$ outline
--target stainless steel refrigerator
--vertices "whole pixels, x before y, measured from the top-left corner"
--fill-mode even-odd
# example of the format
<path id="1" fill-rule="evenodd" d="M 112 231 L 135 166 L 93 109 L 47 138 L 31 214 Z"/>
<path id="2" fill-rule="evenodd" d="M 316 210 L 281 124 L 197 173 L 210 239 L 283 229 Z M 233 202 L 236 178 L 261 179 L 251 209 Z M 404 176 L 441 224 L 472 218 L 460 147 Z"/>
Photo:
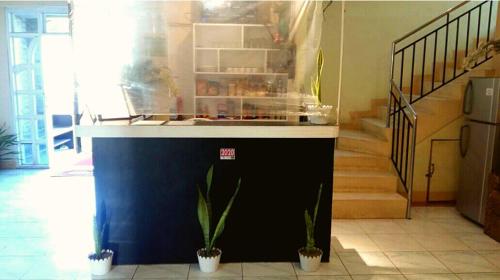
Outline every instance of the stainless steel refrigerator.
<path id="1" fill-rule="evenodd" d="M 496 173 L 500 172 L 500 78 L 489 78 L 475 77 L 470 79 L 464 94 L 463 111 L 465 118 L 465 124 L 461 127 L 460 138 L 460 152 L 462 157 L 461 164 L 461 177 L 457 195 L 457 208 L 463 215 L 476 222 L 484 225 L 486 203 L 489 192 L 488 185 L 488 179 L 492 171 Z"/>

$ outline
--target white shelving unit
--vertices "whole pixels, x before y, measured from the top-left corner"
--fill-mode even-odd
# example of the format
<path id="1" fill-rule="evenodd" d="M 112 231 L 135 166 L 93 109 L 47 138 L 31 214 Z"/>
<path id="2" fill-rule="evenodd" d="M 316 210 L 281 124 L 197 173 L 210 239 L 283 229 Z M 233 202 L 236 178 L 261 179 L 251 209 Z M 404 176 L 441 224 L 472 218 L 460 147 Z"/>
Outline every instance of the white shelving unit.
<path id="1" fill-rule="evenodd" d="M 232 116 L 226 118 L 230 120 L 238 119 L 243 120 L 286 121 L 288 108 L 287 102 L 286 87 L 288 80 L 288 73 L 275 71 L 271 64 L 273 55 L 279 54 L 282 50 L 275 47 L 265 25 L 261 24 L 249 24 L 193 23 L 193 71 L 195 75 L 195 84 L 199 80 L 215 81 L 225 86 L 228 82 L 238 79 L 256 79 L 263 82 L 268 81 L 281 84 L 281 92 L 274 92 L 266 96 L 251 96 L 253 94 L 227 95 L 227 90 L 225 95 L 199 95 L 198 89 L 194 96 L 194 103 L 195 117 L 203 116 L 208 112 L 201 112 L 199 106 L 218 106 L 222 103 L 216 103 L 223 100 L 232 107 L 238 106 L 239 112 L 234 111 Z M 249 115 L 245 108 L 249 106 L 254 106 L 254 112 Z M 219 119 L 217 114 L 212 112 L 209 117 Z M 268 109 L 264 110 L 256 109 L 260 107 Z"/>

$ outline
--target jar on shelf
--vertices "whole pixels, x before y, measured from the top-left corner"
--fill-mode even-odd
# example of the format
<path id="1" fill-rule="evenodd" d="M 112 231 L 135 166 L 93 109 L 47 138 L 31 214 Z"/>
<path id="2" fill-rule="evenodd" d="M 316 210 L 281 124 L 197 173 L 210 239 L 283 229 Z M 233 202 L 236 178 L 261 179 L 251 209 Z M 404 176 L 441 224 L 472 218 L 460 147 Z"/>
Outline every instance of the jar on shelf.
<path id="1" fill-rule="evenodd" d="M 207 95 L 207 92 L 208 84 L 207 80 L 199 79 L 201 80 L 196 80 L 196 92 L 198 96 L 203 96 Z"/>
<path id="2" fill-rule="evenodd" d="M 234 83 L 229 83 L 228 86 L 228 96 L 236 96 L 237 94 L 236 88 L 236 84 Z"/>

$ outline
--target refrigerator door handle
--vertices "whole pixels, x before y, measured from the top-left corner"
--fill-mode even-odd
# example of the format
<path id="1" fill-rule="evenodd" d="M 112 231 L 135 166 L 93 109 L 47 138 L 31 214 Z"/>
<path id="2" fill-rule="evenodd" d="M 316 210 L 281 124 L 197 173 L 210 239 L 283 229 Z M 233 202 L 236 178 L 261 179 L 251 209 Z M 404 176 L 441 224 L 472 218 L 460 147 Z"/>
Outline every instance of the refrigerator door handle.
<path id="1" fill-rule="evenodd" d="M 460 149 L 460 153 L 463 159 L 466 155 L 467 155 L 469 143 L 470 126 L 468 125 L 463 125 L 460 130 L 460 141 L 459 145 Z M 467 134 L 466 135 L 465 130 L 467 130 Z"/>
<path id="2" fill-rule="evenodd" d="M 470 79 L 466 87 L 466 89 L 464 95 L 463 103 L 463 107 L 462 109 L 464 114 L 469 115 L 471 112 L 472 114 L 473 100 L 473 96 L 472 91 L 473 89 L 473 85 L 471 80 Z"/>

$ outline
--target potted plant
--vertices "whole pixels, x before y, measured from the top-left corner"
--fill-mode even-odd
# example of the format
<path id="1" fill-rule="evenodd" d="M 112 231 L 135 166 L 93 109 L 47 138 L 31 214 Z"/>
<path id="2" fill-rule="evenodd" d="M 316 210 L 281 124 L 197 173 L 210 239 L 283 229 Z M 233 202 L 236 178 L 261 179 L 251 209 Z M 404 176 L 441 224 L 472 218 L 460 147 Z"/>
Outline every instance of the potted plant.
<path id="1" fill-rule="evenodd" d="M 0 126 L 0 161 L 4 161 L 7 160 L 12 159 L 11 156 L 17 154 L 17 151 L 13 150 L 17 143 L 16 139 L 16 135 L 8 133 L 6 124 L 4 124 Z"/>
<path id="2" fill-rule="evenodd" d="M 211 227 L 212 221 L 212 206 L 210 196 L 210 191 L 212 186 L 213 164 L 209 169 L 206 176 L 206 192 L 205 197 L 198 186 L 198 203 L 197 207 L 198 219 L 202 230 L 204 241 L 204 247 L 198 250 L 197 253 L 200 269 L 203 272 L 214 272 L 217 270 L 222 252 L 221 250 L 215 247 L 215 242 L 222 233 L 225 226 L 225 221 L 229 213 L 233 203 L 240 189 L 241 177 L 238 181 L 236 189 L 221 216 L 213 232 Z"/>
<path id="3" fill-rule="evenodd" d="M 479 43 L 477 49 L 473 51 L 463 60 L 462 67 L 465 70 L 469 71 L 481 61 L 479 60 L 483 60 L 491 54 L 493 56 L 500 53 L 500 39 L 495 39 L 497 40 L 492 40 L 487 42 L 483 42 Z"/>
<path id="4" fill-rule="evenodd" d="M 316 73 L 315 77 L 311 77 L 311 92 L 315 98 L 315 104 L 309 104 L 306 106 L 309 117 L 309 121 L 314 124 L 327 124 L 329 121 L 329 116 L 332 106 L 330 105 L 323 105 L 322 102 L 321 79 L 324 61 L 323 57 L 323 53 L 322 49 L 320 49 L 317 56 L 317 64 Z"/>
<path id="5" fill-rule="evenodd" d="M 171 109 L 171 104 L 178 95 L 178 89 L 175 83 L 172 71 L 163 63 L 157 63 L 150 59 L 139 59 L 131 64 L 123 67 L 121 85 L 128 108 L 131 115 L 156 114 L 169 114 Z"/>
<path id="6" fill-rule="evenodd" d="M 306 229 L 306 246 L 301 248 L 298 250 L 300 261 L 301 268 L 305 271 L 309 272 L 316 271 L 319 267 L 323 253 L 321 249 L 316 247 L 314 235 L 319 204 L 321 198 L 322 190 L 323 185 L 321 184 L 319 188 L 316 204 L 314 210 L 312 219 L 307 209 L 305 210 L 304 214 Z"/>
<path id="7" fill-rule="evenodd" d="M 89 254 L 88 258 L 90 263 L 91 273 L 94 275 L 104 275 L 110 271 L 113 257 L 113 251 L 109 250 L 103 249 L 103 245 L 104 235 L 106 227 L 106 223 L 99 224 L 96 217 L 94 215 L 93 222 L 93 231 L 94 243 L 95 249 L 93 254 Z"/>

